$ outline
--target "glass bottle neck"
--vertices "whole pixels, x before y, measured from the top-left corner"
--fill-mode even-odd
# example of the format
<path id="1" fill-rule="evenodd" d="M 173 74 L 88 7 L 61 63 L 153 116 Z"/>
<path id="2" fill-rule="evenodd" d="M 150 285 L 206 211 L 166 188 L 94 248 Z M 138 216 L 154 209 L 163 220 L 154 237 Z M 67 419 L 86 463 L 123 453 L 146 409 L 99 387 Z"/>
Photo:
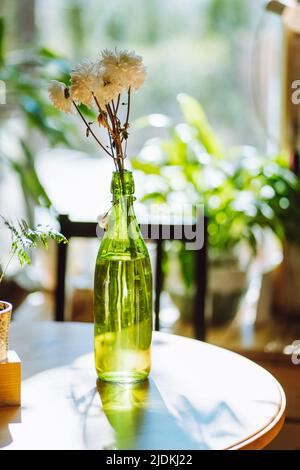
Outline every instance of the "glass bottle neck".
<path id="1" fill-rule="evenodd" d="M 115 203 L 121 200 L 121 199 L 127 202 L 127 204 L 133 203 L 134 199 L 134 193 L 135 189 L 133 177 L 132 172 L 126 171 L 121 172 L 114 172 L 113 175 L 111 185 L 111 192 L 113 196 L 113 202 Z"/>
<path id="2" fill-rule="evenodd" d="M 113 206 L 111 210 L 108 222 L 108 235 L 115 239 L 124 239 L 130 237 L 134 233 L 136 236 L 139 232 L 139 230 L 134 211 L 133 204 L 135 200 L 134 193 L 134 182 L 132 173 L 128 171 L 121 172 L 123 173 L 114 172 L 111 186 L 111 190 L 113 197 Z"/>

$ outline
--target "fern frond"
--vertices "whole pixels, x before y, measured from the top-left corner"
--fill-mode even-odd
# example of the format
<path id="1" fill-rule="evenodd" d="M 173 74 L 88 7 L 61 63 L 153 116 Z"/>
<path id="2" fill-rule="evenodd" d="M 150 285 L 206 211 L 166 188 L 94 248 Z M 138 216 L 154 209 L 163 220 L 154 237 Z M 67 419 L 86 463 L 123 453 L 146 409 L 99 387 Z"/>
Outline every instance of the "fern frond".
<path id="1" fill-rule="evenodd" d="M 38 225 L 35 229 L 30 228 L 26 221 L 24 219 L 18 220 L 16 224 L 2 216 L 1 217 L 6 227 L 10 230 L 11 236 L 11 254 L 16 255 L 21 266 L 31 263 L 31 250 L 39 246 L 47 249 L 50 238 L 59 244 L 62 243 L 66 244 L 68 241 L 61 233 L 49 226 Z"/>

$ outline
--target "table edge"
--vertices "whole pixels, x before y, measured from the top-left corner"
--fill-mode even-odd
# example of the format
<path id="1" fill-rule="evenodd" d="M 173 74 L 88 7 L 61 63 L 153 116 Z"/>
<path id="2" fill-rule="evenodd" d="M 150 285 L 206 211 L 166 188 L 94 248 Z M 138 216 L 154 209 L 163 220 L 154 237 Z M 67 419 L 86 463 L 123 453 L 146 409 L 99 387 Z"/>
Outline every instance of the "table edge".
<path id="1" fill-rule="evenodd" d="M 261 450 L 265 448 L 268 444 L 274 440 L 281 430 L 285 422 L 286 400 L 285 392 L 279 382 L 269 373 L 273 379 L 278 388 L 281 397 L 281 401 L 278 412 L 271 421 L 258 431 L 252 435 L 241 441 L 240 441 L 224 450 Z"/>

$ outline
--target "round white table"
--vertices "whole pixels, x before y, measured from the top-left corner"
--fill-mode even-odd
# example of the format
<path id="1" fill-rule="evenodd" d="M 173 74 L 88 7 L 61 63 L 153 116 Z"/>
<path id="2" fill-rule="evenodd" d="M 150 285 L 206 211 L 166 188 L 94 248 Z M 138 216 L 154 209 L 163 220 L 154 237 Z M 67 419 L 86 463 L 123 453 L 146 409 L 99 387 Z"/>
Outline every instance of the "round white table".
<path id="1" fill-rule="evenodd" d="M 22 408 L 0 408 L 0 449 L 170 449 L 174 450 L 211 449 L 262 449 L 279 433 L 284 421 L 285 395 L 279 383 L 266 371 L 244 357 L 223 349 L 191 339 L 154 332 L 152 359 L 152 371 L 148 381 L 132 385 L 97 383 L 93 360 L 93 328 L 91 324 L 38 322 L 26 325 L 16 323 L 11 325 L 10 338 L 10 348 L 16 350 L 22 361 Z"/>

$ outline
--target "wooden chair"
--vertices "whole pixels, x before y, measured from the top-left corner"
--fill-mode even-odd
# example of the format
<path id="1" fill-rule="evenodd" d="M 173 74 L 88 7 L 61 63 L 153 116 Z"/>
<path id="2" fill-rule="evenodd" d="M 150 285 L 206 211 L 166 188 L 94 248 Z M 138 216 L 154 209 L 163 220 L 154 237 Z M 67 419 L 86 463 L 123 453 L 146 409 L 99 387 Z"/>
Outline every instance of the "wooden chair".
<path id="1" fill-rule="evenodd" d="M 178 233 L 184 235 L 179 239 L 183 242 L 191 242 L 191 239 L 186 238 L 185 233 L 195 232 L 196 224 L 192 225 L 185 224 L 181 225 L 143 224 L 139 225 L 144 238 L 155 242 L 157 251 L 156 258 L 155 289 L 154 311 L 155 319 L 155 330 L 160 330 L 160 320 L 159 316 L 160 308 L 160 298 L 163 286 L 163 274 L 162 265 L 165 237 L 161 237 L 163 232 L 168 234 L 167 240 L 178 240 Z M 204 234 L 203 247 L 196 251 L 195 261 L 196 263 L 196 292 L 194 305 L 192 314 L 194 330 L 194 334 L 197 339 L 205 340 L 205 301 L 207 281 L 207 221 L 204 217 L 203 236 Z M 55 317 L 56 321 L 64 321 L 66 285 L 65 287 L 67 261 L 68 245 L 60 244 L 58 246 L 56 284 L 56 296 Z M 96 224 L 92 222 L 84 222 L 72 221 L 68 215 L 60 215 L 59 219 L 61 232 L 65 235 L 68 240 L 75 237 L 92 238 L 96 238 Z M 155 239 L 150 238 L 152 233 L 155 233 Z"/>

